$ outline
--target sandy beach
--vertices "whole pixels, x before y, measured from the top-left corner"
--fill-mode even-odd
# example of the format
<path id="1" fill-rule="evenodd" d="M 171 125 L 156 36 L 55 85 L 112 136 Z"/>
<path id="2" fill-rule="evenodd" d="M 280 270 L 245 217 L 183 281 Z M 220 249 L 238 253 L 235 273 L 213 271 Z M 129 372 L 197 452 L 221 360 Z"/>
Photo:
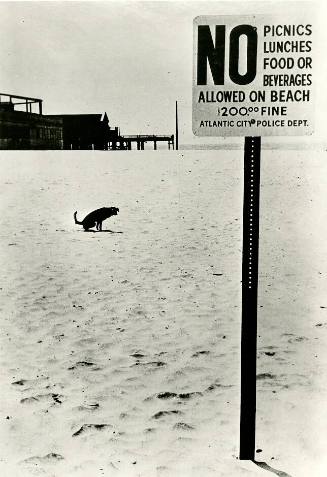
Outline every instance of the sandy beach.
<path id="1" fill-rule="evenodd" d="M 261 215 L 258 326 L 257 460 L 265 463 L 266 468 L 238 459 L 239 427 L 243 155 L 241 151 L 76 152 L 1 152 L 0 163 L 1 254 L 0 279 L 1 338 L 0 467 L 3 477 L 45 476 L 50 477 L 244 477 L 271 475 L 298 477 L 322 477 L 326 473 L 327 413 L 327 351 L 327 219 L 325 178 L 327 174 L 326 151 L 263 151 L 262 160 Z M 120 213 L 104 222 L 102 233 L 86 232 L 72 220 L 75 210 L 79 219 L 102 205 L 119 207 Z"/>

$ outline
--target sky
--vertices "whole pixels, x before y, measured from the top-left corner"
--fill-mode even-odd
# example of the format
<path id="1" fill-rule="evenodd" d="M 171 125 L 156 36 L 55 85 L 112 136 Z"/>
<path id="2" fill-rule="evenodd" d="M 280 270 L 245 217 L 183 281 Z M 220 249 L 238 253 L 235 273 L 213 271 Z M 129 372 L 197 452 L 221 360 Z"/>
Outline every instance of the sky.
<path id="1" fill-rule="evenodd" d="M 193 19 L 199 15 L 216 15 L 279 12 L 282 4 L 292 7 L 293 1 L 276 2 L 220 1 L 145 1 L 105 1 L 101 2 L 55 1 L 0 2 L 0 92 L 29 96 L 44 99 L 43 114 L 76 113 L 98 113 L 107 112 L 111 126 L 119 126 L 122 134 L 173 134 L 175 127 L 175 100 L 179 101 L 180 143 L 200 143 L 206 140 L 202 138 L 195 138 L 192 131 Z M 320 30 L 316 45 L 318 55 L 316 73 L 316 128 L 314 136 L 309 140 L 320 141 L 325 140 L 325 112 L 327 108 L 327 29 L 324 24 L 327 9 L 323 0 L 317 2 Z M 302 5 L 310 17 L 312 8 Z M 217 138 L 210 138 L 213 143 Z"/>

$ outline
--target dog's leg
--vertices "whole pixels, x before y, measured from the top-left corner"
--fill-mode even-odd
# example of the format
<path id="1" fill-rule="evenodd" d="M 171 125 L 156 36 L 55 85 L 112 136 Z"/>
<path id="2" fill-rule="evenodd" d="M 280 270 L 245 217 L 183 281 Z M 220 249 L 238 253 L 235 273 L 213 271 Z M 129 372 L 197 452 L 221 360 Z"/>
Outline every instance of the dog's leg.
<path id="1" fill-rule="evenodd" d="M 102 231 L 102 221 L 100 221 L 99 224 L 99 231 Z"/>

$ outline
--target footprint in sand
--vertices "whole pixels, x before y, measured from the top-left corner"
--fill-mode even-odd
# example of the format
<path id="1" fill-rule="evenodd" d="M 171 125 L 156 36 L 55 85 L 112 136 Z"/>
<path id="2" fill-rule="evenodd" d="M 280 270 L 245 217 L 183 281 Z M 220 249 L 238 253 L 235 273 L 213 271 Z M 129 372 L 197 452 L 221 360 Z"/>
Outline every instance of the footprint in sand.
<path id="1" fill-rule="evenodd" d="M 159 419 L 166 416 L 177 415 L 179 415 L 184 414 L 180 411 L 176 410 L 173 410 L 169 411 L 160 411 L 153 415 L 152 418 L 155 419 Z"/>
<path id="2" fill-rule="evenodd" d="M 304 336 L 300 336 L 296 337 L 295 335 L 295 337 L 288 339 L 289 344 L 290 343 L 299 342 L 308 341 L 308 338 Z"/>
<path id="3" fill-rule="evenodd" d="M 97 403 L 93 403 L 95 404 L 84 404 L 76 407 L 75 409 L 77 409 L 79 411 L 94 411 L 98 409 L 99 409 L 100 405 Z"/>
<path id="4" fill-rule="evenodd" d="M 21 399 L 20 403 L 25 404 L 30 404 L 38 402 L 47 402 L 50 404 L 61 404 L 63 396 L 53 393 L 49 393 L 47 394 L 32 396 L 25 398 Z"/>
<path id="5" fill-rule="evenodd" d="M 210 354 L 210 351 L 202 350 L 203 351 L 199 351 L 193 354 L 192 357 L 198 357 L 202 355 L 206 355 Z"/>
<path id="6" fill-rule="evenodd" d="M 20 463 L 23 464 L 35 464 L 35 465 L 47 463 L 54 463 L 65 459 L 62 455 L 55 453 L 50 453 L 44 456 L 35 456 L 25 459 Z"/>
<path id="7" fill-rule="evenodd" d="M 256 380 L 276 379 L 277 377 L 277 376 L 270 373 L 259 373 L 261 374 L 257 374 L 256 378 L 258 379 Z"/>
<path id="8" fill-rule="evenodd" d="M 156 361 L 152 362 L 142 363 L 138 361 L 131 366 L 142 366 L 152 368 L 150 369 L 166 366 L 166 363 L 161 361 Z"/>
<path id="9" fill-rule="evenodd" d="M 160 393 L 156 395 L 157 398 L 162 399 L 168 399 L 175 398 L 179 395 L 177 393 L 167 392 L 162 392 L 164 393 Z"/>
<path id="10" fill-rule="evenodd" d="M 41 378 L 33 379 L 20 379 L 11 383 L 12 385 L 23 388 L 27 386 L 30 387 L 43 381 L 46 381 L 50 378 L 48 377 L 39 377 Z"/>
<path id="11" fill-rule="evenodd" d="M 156 395 L 157 398 L 160 399 L 167 399 L 176 398 L 184 400 L 186 400 L 190 399 L 195 396 L 200 396 L 204 395 L 200 392 L 197 392 L 181 393 L 164 392 Z"/>
<path id="12" fill-rule="evenodd" d="M 135 359 L 140 359 L 144 357 L 145 357 L 145 355 L 141 353 L 136 352 L 136 353 L 129 355 L 132 357 L 137 358 Z"/>
<path id="13" fill-rule="evenodd" d="M 86 432 L 94 431 L 102 431 L 106 429 L 112 429 L 113 427 L 112 425 L 108 424 L 83 424 L 76 432 L 71 435 L 74 437 L 78 436 Z"/>
<path id="14" fill-rule="evenodd" d="M 174 424 L 173 428 L 177 430 L 181 430 L 190 431 L 196 429 L 192 426 L 187 424 L 188 423 L 181 422 L 177 422 L 179 423 Z"/>
<path id="15" fill-rule="evenodd" d="M 74 363 L 76 364 L 68 368 L 68 370 L 73 370 L 83 368 L 87 368 L 93 370 L 91 371 L 96 371 L 102 369 L 99 367 L 95 364 L 96 363 L 84 361 L 80 361 L 76 363 Z"/>
<path id="16" fill-rule="evenodd" d="M 214 390 L 219 388 L 222 389 L 227 389 L 233 387 L 233 385 L 223 384 L 216 382 L 208 386 L 205 390 L 205 392 L 210 392 Z"/>
<path id="17" fill-rule="evenodd" d="M 201 396 L 203 395 L 202 392 L 191 392 L 187 393 L 180 393 L 178 396 L 180 399 L 187 400 L 192 398 L 196 396 Z"/>

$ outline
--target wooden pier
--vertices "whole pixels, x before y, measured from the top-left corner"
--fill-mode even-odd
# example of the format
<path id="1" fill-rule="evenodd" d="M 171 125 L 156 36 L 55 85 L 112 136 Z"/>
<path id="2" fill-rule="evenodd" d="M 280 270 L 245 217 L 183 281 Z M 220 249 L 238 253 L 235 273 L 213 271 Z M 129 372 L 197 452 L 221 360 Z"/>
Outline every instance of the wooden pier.
<path id="1" fill-rule="evenodd" d="M 166 142 L 169 150 L 174 148 L 174 135 L 126 135 L 122 136 L 118 136 L 115 140 L 110 141 L 109 146 L 109 150 L 132 150 L 133 143 L 136 144 L 136 150 L 145 150 L 145 144 L 150 142 L 153 143 L 153 149 L 157 151 L 158 142 Z"/>

